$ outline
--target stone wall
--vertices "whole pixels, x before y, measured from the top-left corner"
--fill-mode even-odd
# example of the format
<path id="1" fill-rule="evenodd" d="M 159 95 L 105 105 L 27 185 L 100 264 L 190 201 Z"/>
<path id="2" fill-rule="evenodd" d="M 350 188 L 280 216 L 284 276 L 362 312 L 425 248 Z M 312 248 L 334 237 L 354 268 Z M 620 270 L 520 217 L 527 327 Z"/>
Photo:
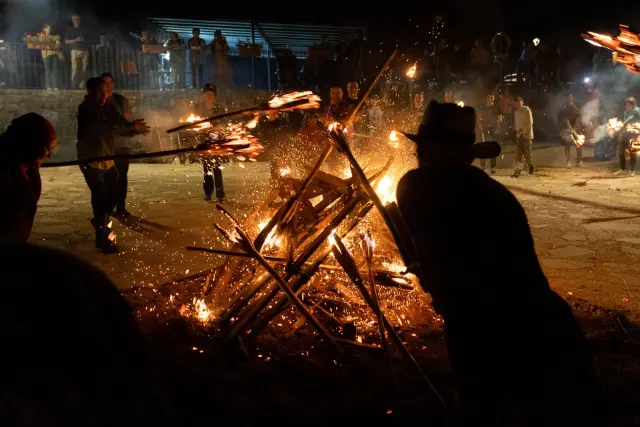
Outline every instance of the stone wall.
<path id="1" fill-rule="evenodd" d="M 28 112 L 36 112 L 50 120 L 56 128 L 59 148 L 54 152 L 54 159 L 59 160 L 75 159 L 75 147 L 77 123 L 77 109 L 86 92 L 79 90 L 60 90 L 56 91 L 36 90 L 0 89 L 0 130 L 4 130 L 10 123 L 13 118 Z M 184 91 L 118 91 L 129 99 L 135 118 L 144 117 L 152 128 L 149 136 L 140 139 L 138 143 L 146 148 L 165 148 L 178 143 L 172 139 L 163 131 L 177 122 L 184 114 L 188 114 L 191 103 L 198 103 L 202 98 L 200 91 L 186 90 Z M 219 94 L 218 102 L 230 108 L 243 108 L 267 99 L 268 95 L 266 92 L 233 91 Z"/>

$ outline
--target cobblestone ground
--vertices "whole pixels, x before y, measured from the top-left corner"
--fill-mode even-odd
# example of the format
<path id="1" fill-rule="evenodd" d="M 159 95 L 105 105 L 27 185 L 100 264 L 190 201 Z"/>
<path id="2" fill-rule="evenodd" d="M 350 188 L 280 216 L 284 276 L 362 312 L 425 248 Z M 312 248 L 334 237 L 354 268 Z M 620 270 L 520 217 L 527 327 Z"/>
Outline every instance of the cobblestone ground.
<path id="1" fill-rule="evenodd" d="M 564 149 L 556 145 L 538 143 L 533 154 L 539 168 L 533 176 L 524 175 L 517 179 L 511 178 L 512 150 L 508 145 L 498 164 L 496 179 L 509 187 L 525 207 L 534 237 L 538 256 L 553 288 L 563 295 L 571 294 L 595 304 L 629 310 L 635 315 L 640 313 L 640 177 L 613 177 L 614 164 L 592 162 L 586 149 L 585 169 L 564 169 Z M 219 256 L 184 251 L 186 245 L 226 248 L 211 225 L 218 216 L 213 203 L 203 201 L 202 174 L 199 165 L 167 165 L 133 164 L 130 171 L 129 210 L 137 216 L 123 224 L 114 218 L 120 253 L 113 255 L 102 255 L 94 249 L 93 231 L 89 223 L 91 212 L 89 192 L 78 168 L 43 169 L 43 193 L 32 237 L 33 242 L 59 248 L 85 259 L 105 271 L 121 289 L 142 284 L 166 282 L 207 269 L 222 262 Z M 268 163 L 251 163 L 242 168 L 237 164 L 225 165 L 225 186 L 229 202 L 225 204 L 231 212 L 240 216 L 247 213 L 253 204 L 263 198 L 267 190 Z M 491 239 L 490 233 L 479 232 L 470 239 Z M 519 285 L 515 276 L 513 286 Z"/>

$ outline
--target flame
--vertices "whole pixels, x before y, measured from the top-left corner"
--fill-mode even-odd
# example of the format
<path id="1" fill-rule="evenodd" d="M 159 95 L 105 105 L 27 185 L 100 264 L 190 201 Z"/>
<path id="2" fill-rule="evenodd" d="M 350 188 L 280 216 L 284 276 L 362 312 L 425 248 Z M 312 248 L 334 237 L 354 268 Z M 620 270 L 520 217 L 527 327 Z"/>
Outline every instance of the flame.
<path id="1" fill-rule="evenodd" d="M 585 140 L 585 135 L 579 134 L 578 134 L 574 140 L 576 145 L 580 147 L 581 146 L 584 144 Z"/>
<path id="2" fill-rule="evenodd" d="M 255 127 L 257 126 L 259 119 L 259 114 L 255 114 L 253 118 L 248 122 L 245 124 L 246 128 L 251 129 L 257 128 Z"/>
<path id="3" fill-rule="evenodd" d="M 376 187 L 376 192 L 384 205 L 388 204 L 392 202 L 396 201 L 396 197 L 395 190 L 393 187 L 393 182 L 392 178 L 388 176 L 383 177 L 380 181 Z"/>
<path id="4" fill-rule="evenodd" d="M 344 179 L 348 179 L 352 177 L 352 171 L 350 167 L 346 167 L 343 172 L 343 177 Z"/>
<path id="5" fill-rule="evenodd" d="M 195 314 L 200 321 L 204 323 L 208 322 L 213 316 L 211 310 L 207 306 L 204 300 L 200 299 L 197 299 L 194 304 Z"/>
<path id="6" fill-rule="evenodd" d="M 197 116 L 195 114 L 191 113 L 187 118 L 178 120 L 181 123 L 193 123 L 198 121 L 203 120 L 203 117 Z M 194 131 L 199 131 L 212 128 L 212 124 L 210 122 L 206 122 L 198 125 L 194 128 L 189 129 L 187 130 Z"/>
<path id="7" fill-rule="evenodd" d="M 335 236 L 337 235 L 335 228 L 328 237 L 328 242 L 330 246 L 335 247 L 339 250 Z"/>
<path id="8" fill-rule="evenodd" d="M 396 130 L 391 130 L 390 134 L 389 135 L 389 141 L 396 142 L 394 141 L 398 141 L 397 132 Z"/>
<path id="9" fill-rule="evenodd" d="M 417 63 L 414 63 L 408 70 L 406 73 L 406 76 L 411 79 L 413 79 L 414 78 L 417 71 Z"/>
<path id="10" fill-rule="evenodd" d="M 328 129 L 330 132 L 340 130 L 341 124 L 338 122 L 334 122 L 330 124 L 329 123 Z"/>
<path id="11" fill-rule="evenodd" d="M 294 92 L 282 95 L 283 96 L 276 96 L 268 102 L 268 107 L 275 109 L 291 110 L 291 111 L 295 110 L 316 109 L 320 107 L 321 98 L 313 93 L 312 91 L 305 91 L 301 92 Z M 296 102 L 306 100 L 307 102 L 287 108 L 287 104 Z"/>
<path id="12" fill-rule="evenodd" d="M 406 266 L 400 263 L 387 262 L 383 261 L 382 266 L 387 270 L 391 272 L 400 274 L 406 271 Z"/>
<path id="13" fill-rule="evenodd" d="M 618 131 L 622 128 L 623 124 L 619 119 L 615 118 L 612 118 L 608 120 L 608 128 L 613 131 Z"/>
<path id="14" fill-rule="evenodd" d="M 286 167 L 285 168 L 281 168 L 279 172 L 281 177 L 285 177 L 291 175 L 291 171 L 290 168 Z"/>
<path id="15" fill-rule="evenodd" d="M 267 225 L 268 225 L 269 221 L 270 220 L 262 220 L 258 225 L 258 231 L 261 232 L 262 232 Z"/>
<path id="16" fill-rule="evenodd" d="M 463 101 L 459 101 L 455 104 L 457 104 L 457 106 L 462 107 L 466 106 L 465 105 Z"/>

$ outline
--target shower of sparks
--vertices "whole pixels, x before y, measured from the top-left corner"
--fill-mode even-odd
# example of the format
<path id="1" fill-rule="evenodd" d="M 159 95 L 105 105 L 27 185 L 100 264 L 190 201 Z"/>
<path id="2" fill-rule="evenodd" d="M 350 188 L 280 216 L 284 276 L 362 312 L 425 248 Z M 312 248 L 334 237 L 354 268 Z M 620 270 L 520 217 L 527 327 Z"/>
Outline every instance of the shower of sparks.
<path id="1" fill-rule="evenodd" d="M 584 40 L 595 46 L 605 48 L 612 51 L 612 58 L 614 62 L 617 62 L 625 66 L 627 70 L 635 74 L 640 74 L 640 36 L 629 29 L 630 26 L 619 24 L 620 33 L 616 38 L 609 35 L 592 32 L 587 32 L 580 35 Z"/>

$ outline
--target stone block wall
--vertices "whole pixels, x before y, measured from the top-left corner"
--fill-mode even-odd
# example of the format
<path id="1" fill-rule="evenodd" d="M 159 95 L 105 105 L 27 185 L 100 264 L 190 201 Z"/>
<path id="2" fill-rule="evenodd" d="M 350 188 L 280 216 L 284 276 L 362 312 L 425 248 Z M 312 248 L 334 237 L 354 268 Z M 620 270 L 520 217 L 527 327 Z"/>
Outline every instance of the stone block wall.
<path id="1" fill-rule="evenodd" d="M 0 89 L 0 131 L 4 131 L 13 118 L 28 112 L 38 113 L 50 120 L 56 129 L 59 147 L 54 153 L 55 160 L 70 160 L 75 158 L 75 148 L 77 124 L 77 109 L 86 94 L 81 90 L 60 90 L 56 91 L 38 90 Z M 137 142 L 149 148 L 166 148 L 175 143 L 164 131 L 173 124 L 177 124 L 178 120 L 189 112 L 189 105 L 200 102 L 202 95 L 199 91 L 188 90 L 180 91 L 118 91 L 128 98 L 135 118 L 144 117 L 152 128 L 151 134 Z M 218 103 L 225 105 L 230 109 L 243 108 L 268 99 L 268 93 L 256 91 L 227 91 L 218 95 Z"/>

